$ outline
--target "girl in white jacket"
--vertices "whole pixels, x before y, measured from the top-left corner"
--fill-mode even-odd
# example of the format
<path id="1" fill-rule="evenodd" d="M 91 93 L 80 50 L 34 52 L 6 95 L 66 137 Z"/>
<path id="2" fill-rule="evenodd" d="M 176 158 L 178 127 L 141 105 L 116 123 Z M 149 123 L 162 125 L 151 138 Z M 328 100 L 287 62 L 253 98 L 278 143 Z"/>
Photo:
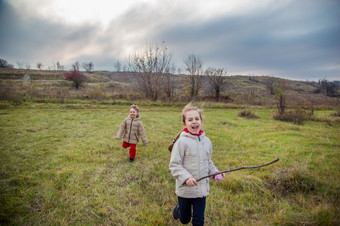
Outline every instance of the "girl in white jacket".
<path id="1" fill-rule="evenodd" d="M 174 207 L 173 216 L 176 219 L 180 219 L 181 223 L 186 224 L 190 222 L 192 215 L 192 225 L 204 225 L 204 216 L 206 197 L 209 193 L 209 177 L 198 182 L 195 180 L 203 177 L 218 172 L 218 170 L 211 159 L 212 151 L 212 144 L 209 138 L 207 138 L 202 130 L 202 110 L 194 106 L 190 102 L 182 111 L 182 121 L 184 129 L 179 138 L 175 143 L 172 149 L 171 158 L 169 168 L 172 174 L 176 179 L 176 193 L 178 197 L 178 204 Z M 222 180 L 225 174 L 220 174 L 214 177 L 216 180 Z"/>

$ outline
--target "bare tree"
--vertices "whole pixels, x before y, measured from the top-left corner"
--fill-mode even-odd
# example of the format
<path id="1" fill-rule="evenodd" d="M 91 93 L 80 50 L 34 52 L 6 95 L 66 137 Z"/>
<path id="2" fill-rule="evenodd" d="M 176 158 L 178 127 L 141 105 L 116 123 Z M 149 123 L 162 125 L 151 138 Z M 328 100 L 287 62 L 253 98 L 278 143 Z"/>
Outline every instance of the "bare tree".
<path id="1" fill-rule="evenodd" d="M 283 117 L 285 110 L 287 106 L 287 98 L 286 94 L 287 88 L 286 80 L 280 80 L 282 81 L 278 81 L 278 83 L 275 94 L 275 101 L 277 106 L 278 112 L 279 117 Z"/>
<path id="2" fill-rule="evenodd" d="M 37 64 L 36 65 L 39 70 L 42 70 L 43 68 L 43 64 L 41 62 L 37 62 Z"/>
<path id="3" fill-rule="evenodd" d="M 214 90 L 215 96 L 215 100 L 219 102 L 220 94 L 223 90 L 224 87 L 226 83 L 227 76 L 227 72 L 222 68 L 213 68 L 209 67 L 206 71 L 205 73 L 206 75 L 209 79 L 211 88 Z"/>
<path id="4" fill-rule="evenodd" d="M 317 92 L 324 93 L 325 95 L 330 97 L 334 97 L 336 93 L 336 84 L 327 80 L 328 79 L 319 79 L 318 84 L 318 88 Z"/>
<path id="5" fill-rule="evenodd" d="M 187 73 L 186 79 L 185 79 L 189 89 L 189 94 L 191 99 L 197 97 L 201 88 L 201 79 L 203 72 L 203 66 L 202 62 L 199 57 L 194 55 L 195 54 L 191 54 L 184 60 L 185 68 L 184 68 Z"/>
<path id="6" fill-rule="evenodd" d="M 0 68 L 14 68 L 14 66 L 13 65 L 8 63 L 7 60 L 1 59 L 0 60 Z"/>
<path id="7" fill-rule="evenodd" d="M 117 60 L 114 64 L 113 66 L 116 72 L 120 72 L 122 68 L 122 66 L 120 62 L 120 61 Z"/>
<path id="8" fill-rule="evenodd" d="M 270 95 L 274 95 L 276 91 L 276 87 L 278 82 L 276 78 L 269 78 L 265 83 L 265 84 L 267 88 L 270 92 Z"/>
<path id="9" fill-rule="evenodd" d="M 165 74 L 166 78 L 165 88 L 166 96 L 169 99 L 171 99 L 173 94 L 173 88 L 172 79 L 172 75 L 176 69 L 175 65 L 174 64 L 169 68 L 168 68 L 170 71 L 167 70 Z"/>
<path id="10" fill-rule="evenodd" d="M 63 65 L 58 61 L 57 60 L 56 67 L 57 65 L 57 70 L 64 70 L 64 65 Z"/>
<path id="11" fill-rule="evenodd" d="M 73 70 L 79 71 L 80 70 L 80 66 L 78 61 L 76 61 L 72 66 Z"/>
<path id="12" fill-rule="evenodd" d="M 86 71 L 87 72 L 92 73 L 94 69 L 94 65 L 93 62 L 89 62 L 87 63 L 83 63 L 82 66 Z"/>
<path id="13" fill-rule="evenodd" d="M 51 71 L 51 70 L 56 71 L 56 67 L 57 69 L 56 63 L 53 62 L 51 65 L 47 65 L 47 69 Z"/>
<path id="14" fill-rule="evenodd" d="M 134 54 L 129 56 L 128 64 L 131 71 L 135 73 L 136 79 L 137 81 L 136 88 L 146 95 L 144 96 L 153 100 L 157 100 L 162 92 L 164 92 L 164 88 L 167 83 L 165 74 L 170 72 L 172 57 L 172 53 L 165 45 L 164 41 L 161 46 L 153 43 L 145 45 L 144 49 L 139 53 Z"/>
<path id="15" fill-rule="evenodd" d="M 177 68 L 177 72 L 179 76 L 182 72 L 182 69 L 181 68 Z"/>
<path id="16" fill-rule="evenodd" d="M 24 63 L 22 62 L 17 61 L 18 69 L 23 69 L 24 65 Z"/>

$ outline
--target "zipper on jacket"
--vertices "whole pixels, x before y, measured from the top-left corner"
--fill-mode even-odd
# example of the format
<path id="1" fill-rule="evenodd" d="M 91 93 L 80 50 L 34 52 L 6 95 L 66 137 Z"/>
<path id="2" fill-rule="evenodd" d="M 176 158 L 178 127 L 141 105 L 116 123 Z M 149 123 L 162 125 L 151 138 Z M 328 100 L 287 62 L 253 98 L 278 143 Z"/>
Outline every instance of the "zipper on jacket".
<path id="1" fill-rule="evenodd" d="M 134 133 L 135 139 L 136 137 L 137 142 L 139 142 L 139 140 L 136 134 L 137 133 Z"/>
<path id="2" fill-rule="evenodd" d="M 129 138 L 127 143 L 130 143 L 130 139 L 132 127 L 133 119 L 131 119 L 130 129 L 129 134 Z"/>
<path id="3" fill-rule="evenodd" d="M 200 156 L 200 136 L 198 136 L 198 144 L 197 142 L 198 150 L 198 154 L 197 152 L 198 156 L 198 161 L 199 165 L 198 163 L 199 169 L 199 179 L 201 176 L 201 171 Z M 200 185 L 201 188 L 199 190 L 202 196 L 202 188 Z"/>

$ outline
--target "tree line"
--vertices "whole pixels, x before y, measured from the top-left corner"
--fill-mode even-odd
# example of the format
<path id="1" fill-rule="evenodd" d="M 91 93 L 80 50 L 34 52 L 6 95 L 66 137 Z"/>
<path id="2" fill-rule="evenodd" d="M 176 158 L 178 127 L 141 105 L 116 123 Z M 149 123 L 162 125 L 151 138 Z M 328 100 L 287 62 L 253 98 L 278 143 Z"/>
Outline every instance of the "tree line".
<path id="1" fill-rule="evenodd" d="M 136 52 L 128 57 L 128 67 L 130 72 L 134 73 L 136 80 L 133 86 L 144 95 L 145 98 L 156 101 L 162 96 L 171 99 L 174 90 L 174 86 L 172 81 L 173 75 L 176 71 L 176 67 L 172 60 L 173 55 L 172 51 L 167 48 L 164 42 L 160 44 L 161 45 L 153 43 L 146 44 L 140 52 Z M 203 87 L 203 77 L 208 78 L 208 83 L 215 92 L 214 95 L 217 101 L 219 100 L 221 92 L 225 86 L 227 73 L 225 69 L 221 68 L 211 67 L 204 69 L 202 59 L 198 56 L 190 53 L 184 60 L 184 77 L 184 90 L 190 99 L 194 99 L 198 97 Z"/>

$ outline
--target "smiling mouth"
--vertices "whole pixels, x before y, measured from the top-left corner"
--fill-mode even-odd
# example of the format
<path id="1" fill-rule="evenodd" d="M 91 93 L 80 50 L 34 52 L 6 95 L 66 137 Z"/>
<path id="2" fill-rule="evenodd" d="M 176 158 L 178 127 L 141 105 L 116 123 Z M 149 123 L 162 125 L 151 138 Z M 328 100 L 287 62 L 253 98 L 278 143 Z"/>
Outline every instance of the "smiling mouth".
<path id="1" fill-rule="evenodd" d="M 193 131 L 194 130 L 197 130 L 198 128 L 198 126 L 194 125 L 196 126 L 192 126 Z"/>

